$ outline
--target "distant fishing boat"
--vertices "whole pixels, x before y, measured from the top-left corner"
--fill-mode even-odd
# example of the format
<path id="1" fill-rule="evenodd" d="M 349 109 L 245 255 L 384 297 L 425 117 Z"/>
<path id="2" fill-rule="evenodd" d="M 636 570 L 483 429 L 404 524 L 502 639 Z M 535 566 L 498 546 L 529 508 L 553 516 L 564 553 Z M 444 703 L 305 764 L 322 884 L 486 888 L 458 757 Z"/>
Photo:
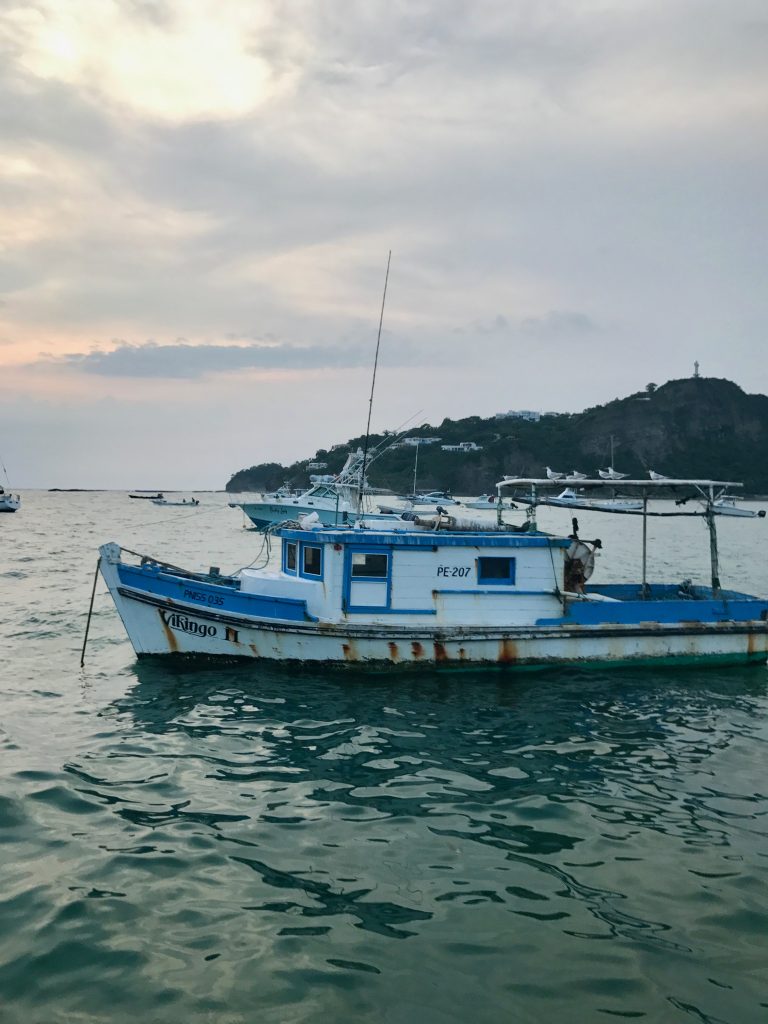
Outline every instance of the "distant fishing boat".
<path id="1" fill-rule="evenodd" d="M 641 500 L 622 498 L 618 497 L 605 499 L 595 499 L 586 497 L 583 493 L 579 493 L 571 488 L 566 488 L 558 496 L 541 496 L 536 503 L 557 507 L 568 507 L 576 509 L 598 511 L 641 511 L 643 506 Z M 515 500 L 525 504 L 530 503 L 530 499 L 521 495 L 516 495 Z"/>
<path id="2" fill-rule="evenodd" d="M 407 495 L 398 495 L 399 500 L 407 503 L 412 507 L 435 507 L 436 505 L 449 506 L 458 505 L 462 503 L 445 491 L 436 490 L 428 492 L 414 493 Z"/>
<path id="3" fill-rule="evenodd" d="M 152 498 L 153 504 L 160 506 L 193 507 L 199 506 L 200 503 L 198 499 L 194 498 L 188 499 L 185 498 L 179 501 L 173 501 L 163 498 Z"/>
<path id="4" fill-rule="evenodd" d="M 378 514 L 362 508 L 360 492 L 362 487 L 361 478 L 365 457 L 363 451 L 359 449 L 348 455 L 343 467 L 332 483 L 318 484 L 296 496 L 271 497 L 265 494 L 259 500 L 229 502 L 229 508 L 240 508 L 257 529 L 264 530 L 284 521 L 296 521 L 301 516 L 315 513 L 322 525 L 337 525 L 354 521 L 362 510 L 367 521 L 385 523 L 399 519 L 399 513 Z M 382 450 L 375 450 L 366 458 L 369 464 Z"/>
<path id="5" fill-rule="evenodd" d="M 746 518 L 764 518 L 766 514 L 765 510 L 756 510 L 744 508 L 737 505 L 738 498 L 733 495 L 724 495 L 714 502 L 713 509 L 716 515 Z"/>
<path id="6" fill-rule="evenodd" d="M 499 495 L 492 493 L 488 493 L 462 503 L 463 507 L 472 510 L 496 510 L 499 506 Z M 511 501 L 507 501 L 504 507 L 513 509 L 516 507 Z"/>
<path id="7" fill-rule="evenodd" d="M 155 501 L 164 499 L 164 494 L 160 492 L 155 494 L 133 493 L 129 494 L 129 498 L 136 500 L 144 500 Z"/>

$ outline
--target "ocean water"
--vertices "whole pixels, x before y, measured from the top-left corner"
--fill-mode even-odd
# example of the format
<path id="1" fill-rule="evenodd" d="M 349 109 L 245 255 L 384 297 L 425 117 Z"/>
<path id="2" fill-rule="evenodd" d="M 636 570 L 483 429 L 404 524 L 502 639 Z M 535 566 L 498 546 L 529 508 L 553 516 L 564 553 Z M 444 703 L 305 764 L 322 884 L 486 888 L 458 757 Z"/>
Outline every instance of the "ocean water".
<path id="1" fill-rule="evenodd" d="M 136 660 L 100 582 L 85 669 L 78 662 L 98 544 L 110 540 L 195 567 L 235 568 L 256 558 L 260 542 L 221 495 L 204 494 L 196 512 L 129 501 L 125 495 L 26 493 L 21 513 L 0 517 L 0 1015 L 1 1024 L 124 1021 L 222 1024 L 348 1022 L 589 1022 L 621 1018 L 681 1024 L 746 1024 L 768 1020 L 768 675 L 765 669 L 516 673 L 512 671 L 298 672 L 257 665 L 218 667 Z M 651 522 L 651 579 L 706 578 L 707 538 L 700 521 Z M 724 584 L 768 592 L 764 520 L 720 522 Z M 604 538 L 598 578 L 638 577 L 640 523 L 633 518 L 580 515 L 582 534 Z M 564 512 L 544 513 L 543 525 L 568 524 Z"/>

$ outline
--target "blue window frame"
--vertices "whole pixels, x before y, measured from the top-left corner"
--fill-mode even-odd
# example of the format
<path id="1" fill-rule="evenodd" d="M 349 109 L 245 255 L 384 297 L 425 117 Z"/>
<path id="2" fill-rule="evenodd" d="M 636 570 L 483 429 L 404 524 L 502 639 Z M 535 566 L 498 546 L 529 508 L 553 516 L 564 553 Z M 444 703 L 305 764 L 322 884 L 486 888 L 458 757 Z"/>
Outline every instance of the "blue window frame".
<path id="1" fill-rule="evenodd" d="M 516 565 L 516 557 L 506 556 L 484 556 L 477 559 L 477 575 L 478 583 L 489 585 L 511 585 L 515 583 Z"/>
<path id="2" fill-rule="evenodd" d="M 282 550 L 282 568 L 284 573 L 296 575 L 297 571 L 298 546 L 296 542 L 283 541 Z"/>
<path id="3" fill-rule="evenodd" d="M 323 573 L 323 546 L 306 543 L 301 543 L 300 548 L 300 576 L 311 579 L 322 579 Z"/>
<path id="4" fill-rule="evenodd" d="M 351 576 L 353 580 L 364 580 L 385 581 L 389 579 L 389 567 L 390 553 L 375 551 L 353 551 L 351 555 Z"/>

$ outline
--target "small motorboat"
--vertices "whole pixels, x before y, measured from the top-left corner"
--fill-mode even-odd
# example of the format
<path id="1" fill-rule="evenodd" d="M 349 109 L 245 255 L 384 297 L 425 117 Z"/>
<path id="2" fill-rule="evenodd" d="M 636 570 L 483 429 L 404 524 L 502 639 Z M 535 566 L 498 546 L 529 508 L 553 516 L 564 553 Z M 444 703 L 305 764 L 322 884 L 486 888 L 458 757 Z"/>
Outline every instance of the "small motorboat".
<path id="1" fill-rule="evenodd" d="M 179 501 L 173 501 L 162 498 L 153 499 L 153 504 L 161 506 L 190 507 L 195 507 L 200 504 L 199 500 L 195 498 L 187 499 L 186 498 Z"/>
<path id="2" fill-rule="evenodd" d="M 457 505 L 462 504 L 447 492 L 443 491 L 433 491 L 424 493 L 405 495 L 398 495 L 399 499 L 407 503 L 412 507 L 434 507 L 438 504 L 442 506 Z"/>
<path id="3" fill-rule="evenodd" d="M 495 510 L 499 508 L 499 500 L 498 495 L 490 493 L 482 495 L 475 499 L 463 503 L 464 507 L 468 509 L 479 510 Z M 502 502 L 501 505 L 504 508 L 514 509 L 516 506 L 511 502 Z"/>
<path id="4" fill-rule="evenodd" d="M 566 507 L 583 510 L 600 511 L 641 512 L 644 504 L 641 500 L 618 497 L 603 499 L 597 499 L 589 498 L 571 488 L 566 488 L 556 496 L 541 496 L 536 499 L 536 504 L 558 507 Z M 524 504 L 531 504 L 531 499 L 523 495 L 516 495 L 515 499 Z"/>
<path id="5" fill-rule="evenodd" d="M 766 514 L 765 510 L 755 510 L 742 507 L 737 504 L 738 499 L 735 495 L 725 494 L 714 502 L 712 507 L 713 511 L 716 515 L 745 518 L 764 518 Z"/>
<path id="6" fill-rule="evenodd" d="M 165 498 L 162 492 L 159 492 L 155 494 L 143 494 L 145 493 L 137 494 L 133 493 L 129 494 L 129 498 L 136 500 L 146 500 L 155 501 L 160 500 Z"/>

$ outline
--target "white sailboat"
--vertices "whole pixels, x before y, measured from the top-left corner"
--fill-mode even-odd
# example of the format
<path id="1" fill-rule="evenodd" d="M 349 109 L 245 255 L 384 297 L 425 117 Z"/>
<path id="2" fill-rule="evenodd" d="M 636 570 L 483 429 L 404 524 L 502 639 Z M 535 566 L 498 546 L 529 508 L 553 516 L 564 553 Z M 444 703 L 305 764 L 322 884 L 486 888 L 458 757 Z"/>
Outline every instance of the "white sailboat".
<path id="1" fill-rule="evenodd" d="M 19 509 L 21 502 L 20 494 L 14 494 L 6 491 L 4 487 L 0 484 L 0 513 L 5 512 L 10 513 L 15 512 Z M 0 462 L 6 482 L 10 489 L 10 483 L 5 465 L 0 459 Z"/>

